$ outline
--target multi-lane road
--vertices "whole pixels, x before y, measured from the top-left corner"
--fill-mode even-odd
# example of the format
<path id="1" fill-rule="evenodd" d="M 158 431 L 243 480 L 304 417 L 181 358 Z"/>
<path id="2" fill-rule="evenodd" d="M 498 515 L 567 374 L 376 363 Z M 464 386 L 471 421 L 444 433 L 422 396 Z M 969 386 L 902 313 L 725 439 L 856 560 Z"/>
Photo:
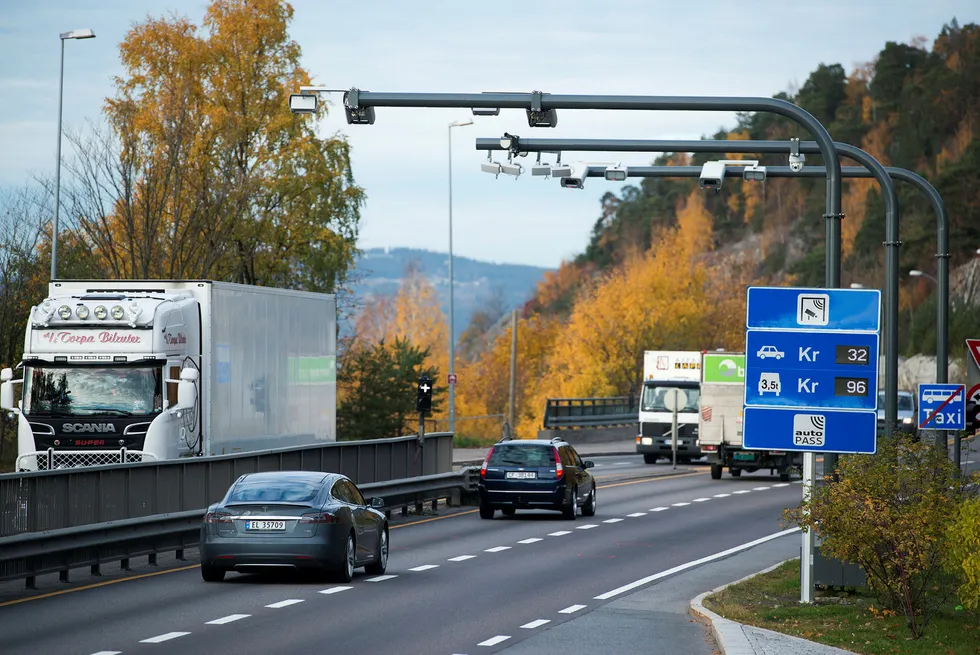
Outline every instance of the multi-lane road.
<path id="1" fill-rule="evenodd" d="M 159 574 L 102 586 L 87 585 L 0 603 L 0 651 L 6 655 L 25 654 L 250 653 L 367 652 L 397 655 L 495 653 L 697 565 L 713 555 L 782 531 L 780 511 L 799 502 L 801 487 L 764 474 L 712 481 L 703 466 L 681 475 L 649 477 L 670 472 L 670 466 L 645 466 L 637 456 L 595 458 L 600 483 L 597 515 L 568 522 L 556 514 L 534 512 L 482 521 L 473 509 L 448 510 L 435 517 L 393 524 L 388 572 L 379 578 L 359 572 L 350 585 L 233 574 L 222 584 L 203 583 L 198 568 L 185 566 Z M 700 633 L 692 632 L 684 652 L 708 654 L 712 651 Z"/>

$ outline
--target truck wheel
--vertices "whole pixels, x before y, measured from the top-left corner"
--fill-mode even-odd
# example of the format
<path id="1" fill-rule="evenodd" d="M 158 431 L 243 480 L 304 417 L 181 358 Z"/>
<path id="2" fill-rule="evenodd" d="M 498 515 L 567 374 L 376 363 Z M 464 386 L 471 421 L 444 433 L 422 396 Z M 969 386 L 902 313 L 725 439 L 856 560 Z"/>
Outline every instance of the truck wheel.
<path id="1" fill-rule="evenodd" d="M 790 473 L 788 472 L 784 472 L 780 473 L 780 481 L 783 482 L 789 482 L 790 480 Z"/>
<path id="2" fill-rule="evenodd" d="M 722 466 L 719 464 L 712 464 L 710 470 L 711 478 L 715 480 L 721 479 L 723 470 Z"/>
<path id="3" fill-rule="evenodd" d="M 645 464 L 653 464 L 657 462 L 657 455 L 653 454 L 644 454 L 643 457 Z"/>
<path id="4" fill-rule="evenodd" d="M 741 475 L 742 471 L 741 469 L 735 468 L 730 468 L 729 471 L 732 477 L 738 477 Z"/>

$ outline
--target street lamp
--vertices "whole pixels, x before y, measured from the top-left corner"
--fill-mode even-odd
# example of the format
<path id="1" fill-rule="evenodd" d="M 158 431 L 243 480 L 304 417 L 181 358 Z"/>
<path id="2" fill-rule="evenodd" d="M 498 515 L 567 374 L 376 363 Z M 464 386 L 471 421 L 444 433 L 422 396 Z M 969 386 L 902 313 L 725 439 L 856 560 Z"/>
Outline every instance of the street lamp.
<path id="1" fill-rule="evenodd" d="M 851 289 L 861 289 L 865 286 L 859 283 L 851 283 L 850 286 Z"/>
<path id="2" fill-rule="evenodd" d="M 88 28 L 74 30 L 60 34 L 61 48 L 58 110 L 58 135 L 56 151 L 56 170 L 54 212 L 51 253 L 50 278 L 55 281 L 57 273 L 57 255 L 59 224 L 60 194 L 61 146 L 62 136 L 62 115 L 63 93 L 64 61 L 64 42 L 70 39 L 77 40 L 95 38 L 94 32 Z"/>
<path id="3" fill-rule="evenodd" d="M 453 265 L 453 240 L 452 191 L 452 128 L 473 125 L 472 118 L 454 121 L 448 125 L 448 174 L 449 192 L 448 196 L 449 204 L 449 262 L 448 266 L 449 282 L 449 371 L 448 375 L 449 397 L 449 431 L 455 434 L 455 380 L 454 357 L 455 344 L 454 333 L 454 288 Z"/>
<path id="4" fill-rule="evenodd" d="M 924 277 L 938 283 L 936 278 L 920 270 L 913 269 L 909 271 L 909 276 L 914 277 Z"/>

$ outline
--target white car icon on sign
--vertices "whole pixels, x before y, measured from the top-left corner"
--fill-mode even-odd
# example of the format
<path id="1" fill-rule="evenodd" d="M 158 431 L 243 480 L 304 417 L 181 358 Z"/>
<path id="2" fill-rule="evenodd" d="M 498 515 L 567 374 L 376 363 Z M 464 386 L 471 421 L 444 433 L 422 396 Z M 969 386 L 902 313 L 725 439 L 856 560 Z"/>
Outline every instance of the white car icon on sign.
<path id="1" fill-rule="evenodd" d="M 774 346 L 769 345 L 761 347 L 757 354 L 758 358 L 765 359 L 770 358 L 781 359 L 785 354 L 784 352 L 780 351 Z"/>

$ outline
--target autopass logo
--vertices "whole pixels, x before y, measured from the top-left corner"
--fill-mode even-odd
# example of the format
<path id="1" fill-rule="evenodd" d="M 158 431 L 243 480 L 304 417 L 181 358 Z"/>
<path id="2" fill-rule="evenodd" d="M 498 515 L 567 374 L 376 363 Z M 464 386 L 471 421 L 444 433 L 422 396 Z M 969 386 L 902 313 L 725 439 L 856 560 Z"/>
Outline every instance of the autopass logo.
<path id="1" fill-rule="evenodd" d="M 53 344 L 59 343 L 64 344 L 83 345 L 99 343 L 104 344 L 141 344 L 141 336 L 134 334 L 129 334 L 111 331 L 102 331 L 96 334 L 65 331 L 51 331 L 41 333 L 39 338 L 44 341 Z"/>

